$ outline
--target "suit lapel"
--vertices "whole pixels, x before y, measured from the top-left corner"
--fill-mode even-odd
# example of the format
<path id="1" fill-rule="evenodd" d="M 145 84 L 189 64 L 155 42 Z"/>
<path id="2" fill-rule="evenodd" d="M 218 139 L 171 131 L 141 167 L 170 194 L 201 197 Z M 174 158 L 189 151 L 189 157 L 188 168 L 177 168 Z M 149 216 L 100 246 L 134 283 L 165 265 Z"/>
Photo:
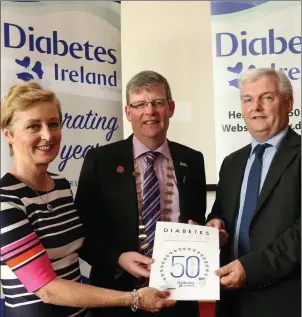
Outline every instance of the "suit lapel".
<path id="1" fill-rule="evenodd" d="M 294 150 L 294 147 L 300 143 L 299 138 L 296 133 L 295 133 L 290 129 L 287 134 L 274 157 L 270 167 L 261 191 L 255 212 L 254 216 L 255 216 L 271 192 L 284 171 L 293 159 L 297 154 L 297 151 Z"/>
<path id="2" fill-rule="evenodd" d="M 191 202 L 185 202 L 184 199 L 185 196 L 183 192 L 184 188 L 183 186 L 180 186 L 180 184 L 185 184 L 187 180 L 189 171 L 189 167 L 187 163 L 187 159 L 179 152 L 177 146 L 172 142 L 168 140 L 169 149 L 172 157 L 173 165 L 175 170 L 175 174 L 178 188 L 179 198 L 180 222 L 182 222 L 184 218 L 185 208 L 186 205 L 190 203 Z"/>
<path id="3" fill-rule="evenodd" d="M 118 177 L 118 188 L 123 191 L 124 208 L 128 216 L 130 212 L 133 219 L 138 220 L 138 211 L 137 202 L 136 195 L 137 197 L 135 178 L 133 174 L 134 170 L 133 152 L 132 149 L 133 145 L 132 144 L 132 135 L 130 137 L 123 141 L 115 156 L 114 162 L 116 169 L 123 166 L 124 170 Z"/>
<path id="4" fill-rule="evenodd" d="M 234 156 L 232 166 L 229 171 L 227 171 L 228 175 L 230 172 L 230 179 L 232 179 L 232 184 L 228 190 L 229 194 L 230 205 L 226 208 L 230 208 L 230 219 L 235 219 L 236 216 L 239 210 L 239 206 L 241 189 L 242 184 L 246 167 L 247 161 L 251 151 L 251 147 L 252 146 L 248 145 L 238 152 L 238 155 Z"/>
<path id="5" fill-rule="evenodd" d="M 173 143 L 174 142 L 168 141 L 169 149 L 172 157 L 173 165 L 174 166 L 177 183 L 178 185 L 181 181 L 181 176 L 185 166 L 183 164 L 181 167 L 180 162 L 180 157 L 179 153 L 176 148 Z"/>

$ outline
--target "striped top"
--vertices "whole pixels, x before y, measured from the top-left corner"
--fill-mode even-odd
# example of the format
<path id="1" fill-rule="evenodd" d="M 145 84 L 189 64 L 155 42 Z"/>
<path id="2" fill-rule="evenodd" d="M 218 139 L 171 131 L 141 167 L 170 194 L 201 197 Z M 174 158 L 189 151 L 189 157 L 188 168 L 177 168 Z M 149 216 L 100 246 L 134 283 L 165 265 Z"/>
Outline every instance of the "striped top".
<path id="1" fill-rule="evenodd" d="M 78 212 L 75 207 L 69 183 L 65 178 L 49 173 L 55 184 L 54 188 L 48 193 L 48 199 L 54 210 L 50 212 L 46 206 L 47 196 L 45 192 L 38 192 L 41 196 L 8 172 L 0 179 L 0 223 L 1 227 L 0 246 L 1 261 L 0 266 L 2 290 L 5 297 L 5 317 L 31 317 L 76 316 L 81 317 L 87 315 L 87 309 L 59 306 L 44 303 L 33 293 L 51 281 L 57 276 L 69 280 L 81 282 L 81 274 L 79 264 L 78 250 L 83 242 L 83 231 Z"/>

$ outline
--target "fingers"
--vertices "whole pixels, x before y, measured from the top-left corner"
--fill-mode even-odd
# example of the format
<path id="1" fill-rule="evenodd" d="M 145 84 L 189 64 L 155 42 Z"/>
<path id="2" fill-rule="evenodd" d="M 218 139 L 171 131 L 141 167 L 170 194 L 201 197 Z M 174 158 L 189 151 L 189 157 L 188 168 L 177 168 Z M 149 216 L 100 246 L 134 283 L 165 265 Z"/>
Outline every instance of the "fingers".
<path id="1" fill-rule="evenodd" d="M 137 252 L 124 252 L 126 253 L 122 253 L 119 259 L 119 261 L 130 263 L 131 262 L 137 262 L 142 263 L 148 265 L 150 264 L 150 266 L 153 262 L 152 258 L 145 256 Z"/>
<path id="2" fill-rule="evenodd" d="M 153 260 L 151 258 L 144 256 L 141 254 L 137 252 L 126 252 L 121 254 L 119 258 L 118 263 L 123 269 L 132 275 L 138 278 L 139 277 L 147 277 L 147 279 L 150 275 L 150 271 L 147 267 L 152 264 Z"/>
<path id="3" fill-rule="evenodd" d="M 228 236 L 228 234 L 226 230 L 224 229 L 219 229 L 219 235 L 222 236 Z"/>
<path id="4" fill-rule="evenodd" d="M 224 222 L 220 219 L 214 219 L 214 227 L 218 229 L 224 229 L 225 227 L 225 226 Z"/>
<path id="5" fill-rule="evenodd" d="M 176 303 L 176 301 L 174 300 L 164 300 L 163 303 L 162 307 L 171 307 L 175 305 Z"/>
<path id="6" fill-rule="evenodd" d="M 232 269 L 231 271 L 231 267 L 228 263 L 228 265 L 224 266 L 219 269 L 215 271 L 215 274 L 220 277 L 222 277 L 229 274 L 230 272 L 231 274 Z"/>
<path id="7" fill-rule="evenodd" d="M 159 289 L 156 293 L 157 296 L 161 298 L 166 298 L 170 296 L 170 291 L 159 291 Z"/>
<path id="8" fill-rule="evenodd" d="M 157 312 L 161 310 L 162 308 L 166 307 L 170 307 L 174 305 L 175 305 L 176 301 L 172 300 L 167 300 L 168 296 L 170 296 L 170 292 L 166 290 L 167 291 L 160 291 L 154 288 L 145 287 L 138 290 L 139 295 L 141 299 L 140 302 L 140 308 L 149 311 L 153 312 Z"/>
<path id="9" fill-rule="evenodd" d="M 220 229 L 221 228 L 218 222 L 213 222 L 213 227 L 217 229 Z"/>
<path id="10" fill-rule="evenodd" d="M 188 224 L 193 225 L 198 225 L 198 223 L 190 219 L 188 222 Z"/>
<path id="11" fill-rule="evenodd" d="M 238 259 L 234 261 L 216 271 L 216 275 L 220 277 L 220 284 L 222 288 L 227 289 L 239 289 L 243 287 L 245 285 L 246 281 L 246 273 L 244 268 L 239 260 Z"/>
<path id="12" fill-rule="evenodd" d="M 161 307 L 170 307 L 175 305 L 176 303 L 176 301 L 174 300 L 165 300 L 161 301 Z M 164 299 L 168 298 L 171 294 L 171 292 L 166 290 L 167 291 L 158 291 L 156 295 L 160 297 L 160 298 L 164 298 Z"/>
<path id="13" fill-rule="evenodd" d="M 230 269 L 229 265 L 226 265 L 215 272 L 220 278 L 220 284 L 223 289 L 230 289 L 233 282 L 233 278 L 230 273 L 232 272 Z"/>
<path id="14" fill-rule="evenodd" d="M 133 271 L 133 275 L 135 275 L 137 277 L 142 277 L 149 278 L 150 276 L 150 271 L 146 268 L 143 266 L 137 265 L 139 266 L 134 267 Z"/>
<path id="15" fill-rule="evenodd" d="M 232 279 L 231 275 L 225 275 L 227 276 L 223 276 L 220 281 L 221 286 L 225 288 L 232 288 Z"/>
<path id="16" fill-rule="evenodd" d="M 205 224 L 207 225 L 205 226 L 214 227 L 214 220 L 215 219 L 211 220 Z"/>
<path id="17" fill-rule="evenodd" d="M 151 265 L 147 265 L 146 268 L 148 271 L 151 271 Z"/>
<path id="18" fill-rule="evenodd" d="M 135 262 L 139 262 L 146 265 L 151 265 L 153 262 L 152 258 L 148 257 L 136 252 L 134 252 L 135 256 L 134 254 L 133 259 Z"/>
<path id="19" fill-rule="evenodd" d="M 165 307 L 171 307 L 175 305 L 176 303 L 176 301 L 174 300 L 167 300 L 166 297 L 167 299 L 170 295 L 171 294 L 170 291 L 159 291 L 155 294 L 159 297 L 163 299 L 159 301 L 159 308 L 161 309 Z"/>
<path id="20" fill-rule="evenodd" d="M 171 293 L 171 292 L 167 290 L 165 291 L 164 292 L 167 297 L 169 297 Z"/>
<path id="21" fill-rule="evenodd" d="M 213 227 L 217 229 L 224 229 L 225 227 L 224 222 L 220 219 L 215 219 L 217 218 L 210 220 L 206 225 L 206 226 Z"/>
<path id="22" fill-rule="evenodd" d="M 226 244 L 227 240 L 228 240 L 228 236 L 229 236 L 227 232 L 225 231 L 227 230 L 221 229 L 219 231 L 219 237 L 220 245 L 221 247 Z"/>

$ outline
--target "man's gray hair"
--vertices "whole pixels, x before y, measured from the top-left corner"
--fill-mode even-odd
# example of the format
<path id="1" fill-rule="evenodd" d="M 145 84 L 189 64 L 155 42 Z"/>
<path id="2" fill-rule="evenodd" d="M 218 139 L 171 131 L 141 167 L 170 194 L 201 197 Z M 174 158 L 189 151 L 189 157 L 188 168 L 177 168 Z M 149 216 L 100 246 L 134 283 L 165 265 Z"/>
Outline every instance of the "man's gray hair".
<path id="1" fill-rule="evenodd" d="M 130 93 L 137 93 L 141 90 L 139 89 L 144 89 L 148 90 L 153 87 L 151 86 L 160 85 L 164 85 L 166 91 L 167 99 L 168 101 L 172 100 L 172 96 L 170 86 L 167 80 L 167 79 L 157 72 L 151 71 L 146 70 L 139 73 L 132 77 L 128 83 L 126 87 L 126 101 L 129 106 L 130 99 L 129 97 Z"/>
<path id="2" fill-rule="evenodd" d="M 281 71 L 277 71 L 271 68 L 254 68 L 249 70 L 242 75 L 239 80 L 239 88 L 241 89 L 243 84 L 257 81 L 260 77 L 267 76 L 271 76 L 277 79 L 279 86 L 279 91 L 281 95 L 288 97 L 293 97 L 293 89 L 290 81 L 285 73 Z"/>

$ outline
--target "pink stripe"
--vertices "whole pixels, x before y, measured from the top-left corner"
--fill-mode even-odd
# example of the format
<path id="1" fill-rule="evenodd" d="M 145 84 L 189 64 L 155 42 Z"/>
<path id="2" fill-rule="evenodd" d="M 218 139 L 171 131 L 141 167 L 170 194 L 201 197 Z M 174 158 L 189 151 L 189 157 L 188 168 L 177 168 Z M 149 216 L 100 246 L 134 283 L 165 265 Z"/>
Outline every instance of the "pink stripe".
<path id="1" fill-rule="evenodd" d="M 7 246 L 2 247 L 1 250 L 1 254 L 8 252 L 11 250 L 16 248 L 20 246 L 34 238 L 37 238 L 37 236 L 35 232 L 33 232 L 33 233 Z"/>
<path id="2" fill-rule="evenodd" d="M 24 250 L 37 243 L 38 241 L 39 243 L 39 239 L 37 237 L 36 239 L 32 241 L 29 243 L 28 243 L 22 247 L 17 249 L 14 251 L 10 252 L 1 258 L 4 260 L 6 260 L 6 259 L 11 257 L 19 253 Z"/>
<path id="3" fill-rule="evenodd" d="M 51 281 L 57 276 L 53 269 L 47 254 L 43 253 L 45 254 L 42 255 L 32 262 L 19 269 L 14 272 L 20 280 L 27 290 L 29 292 L 33 292 L 39 289 Z"/>

